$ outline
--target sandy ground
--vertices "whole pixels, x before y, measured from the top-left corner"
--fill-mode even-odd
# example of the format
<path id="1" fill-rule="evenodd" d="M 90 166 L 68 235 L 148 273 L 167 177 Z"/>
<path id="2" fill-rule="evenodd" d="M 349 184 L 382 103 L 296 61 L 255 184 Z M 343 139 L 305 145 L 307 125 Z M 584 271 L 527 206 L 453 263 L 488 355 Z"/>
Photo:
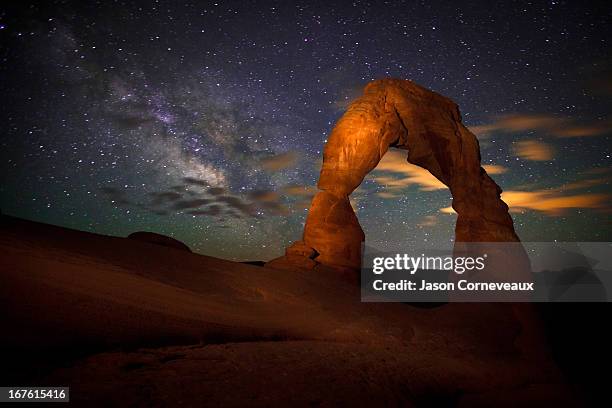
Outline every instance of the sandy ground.
<path id="1" fill-rule="evenodd" d="M 89 406 L 127 405 L 132 406 L 251 406 L 290 405 L 305 406 L 363 405 L 410 406 L 506 406 L 548 404 L 568 407 L 577 403 L 572 391 L 551 361 L 527 305 L 481 304 L 451 304 L 427 309 L 404 304 L 362 304 L 358 288 L 330 274 L 290 272 L 232 262 L 127 239 L 91 234 L 2 216 L 0 230 L 0 304 L 4 329 L 0 345 L 4 366 L 2 384 L 70 385 L 72 401 Z"/>

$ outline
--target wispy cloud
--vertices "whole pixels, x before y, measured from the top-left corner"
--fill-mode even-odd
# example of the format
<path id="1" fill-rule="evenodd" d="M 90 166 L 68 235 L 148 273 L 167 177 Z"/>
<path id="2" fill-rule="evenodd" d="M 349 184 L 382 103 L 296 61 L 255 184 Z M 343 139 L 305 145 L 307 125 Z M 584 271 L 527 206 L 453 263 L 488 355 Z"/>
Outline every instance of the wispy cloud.
<path id="1" fill-rule="evenodd" d="M 518 142 L 514 146 L 514 151 L 517 156 L 522 158 L 526 160 L 537 161 L 551 161 L 554 157 L 554 148 L 549 144 L 542 142 L 534 140 L 523 140 Z"/>
<path id="2" fill-rule="evenodd" d="M 540 189 L 531 191 L 517 190 L 512 190 L 504 191 L 501 196 L 502 200 L 509 206 L 511 212 L 522 213 L 529 210 L 543 213 L 549 216 L 559 216 L 564 214 L 571 209 L 609 209 L 611 196 L 607 194 L 600 193 L 580 192 L 582 190 L 606 183 L 606 178 L 597 178 L 581 180 L 565 184 L 555 188 L 547 189 Z M 446 207 L 439 210 L 443 213 L 455 213 L 452 207 Z"/>
<path id="3" fill-rule="evenodd" d="M 288 152 L 261 159 L 260 163 L 263 169 L 269 172 L 275 172 L 283 170 L 288 168 L 292 166 L 297 162 L 298 156 L 296 152 Z"/>
<path id="4" fill-rule="evenodd" d="M 503 174 L 507 172 L 508 168 L 505 167 L 500 165 L 482 165 L 482 166 L 489 175 L 494 175 Z"/>
<path id="5" fill-rule="evenodd" d="M 287 185 L 282 188 L 282 191 L 287 195 L 293 196 L 310 197 L 314 196 L 318 191 L 317 187 L 313 185 L 312 186 L 298 185 Z"/>
<path id="6" fill-rule="evenodd" d="M 510 114 L 501 116 L 490 123 L 470 127 L 470 130 L 479 137 L 487 136 L 495 132 L 514 133 L 537 130 L 558 137 L 581 137 L 602 135 L 608 133 L 612 130 L 612 124 L 608 121 L 604 121 L 588 123 L 581 123 L 572 118 L 541 114 Z"/>
<path id="7" fill-rule="evenodd" d="M 417 185 L 421 191 L 433 191 L 447 189 L 448 187 L 425 169 L 407 162 L 406 153 L 400 150 L 390 149 L 383 157 L 377 167 L 373 171 L 372 179 L 382 186 L 386 187 L 385 191 L 378 192 L 377 195 L 383 198 L 395 198 L 399 196 L 401 190 L 412 185 Z M 487 173 L 493 175 L 506 173 L 508 170 L 505 166 L 489 164 L 483 166 Z"/>
<path id="8" fill-rule="evenodd" d="M 199 198 L 197 199 L 193 199 L 181 200 L 177 201 L 172 205 L 172 209 L 177 210 L 196 209 L 211 203 L 212 200 L 204 198 Z"/>
<path id="9" fill-rule="evenodd" d="M 280 197 L 278 193 L 274 191 L 266 190 L 255 190 L 248 193 L 247 196 L 252 200 L 262 202 L 275 202 L 279 201 Z"/>
<path id="10" fill-rule="evenodd" d="M 229 217 L 236 218 L 244 218 L 283 215 L 288 214 L 289 209 L 282 195 L 275 191 L 267 190 L 254 190 L 240 195 L 232 194 L 223 187 L 207 187 L 209 181 L 192 177 L 185 177 L 183 181 L 187 184 L 182 186 L 177 185 L 166 191 L 150 192 L 145 195 L 145 199 L 138 202 L 128 200 L 126 190 L 113 187 L 106 187 L 101 190 L 114 205 L 121 207 L 133 207 L 148 211 L 158 215 L 165 215 L 183 213 L 195 216 L 211 216 L 219 218 Z"/>
<path id="11" fill-rule="evenodd" d="M 423 168 L 407 162 L 406 153 L 400 150 L 390 149 L 383 157 L 378 165 L 373 171 L 373 180 L 388 189 L 387 193 L 392 193 L 411 185 L 418 185 L 421 191 L 432 191 L 448 188 L 427 170 Z"/>
<path id="12" fill-rule="evenodd" d="M 343 89 L 338 96 L 338 97 L 333 103 L 334 108 L 338 111 L 345 111 L 350 105 L 354 101 L 362 95 L 363 91 L 363 87 L 360 83 L 359 85 L 354 85 Z"/>
<path id="13" fill-rule="evenodd" d="M 570 195 L 564 195 L 560 192 L 547 190 L 541 190 L 528 192 L 522 191 L 510 191 L 502 192 L 502 198 L 509 206 L 513 212 L 523 212 L 526 210 L 533 210 L 543 212 L 551 216 L 558 216 L 563 214 L 569 209 L 586 209 L 584 208 L 597 209 L 606 208 L 609 202 L 610 196 L 605 194 L 590 194 L 590 193 Z"/>
<path id="14" fill-rule="evenodd" d="M 422 218 L 417 224 L 417 226 L 422 227 L 432 227 L 438 224 L 438 217 L 434 215 L 427 215 Z"/>
<path id="15" fill-rule="evenodd" d="M 294 201 L 292 205 L 294 209 L 299 210 L 304 210 L 309 208 L 313 197 L 319 191 L 316 186 L 312 185 L 308 186 L 304 185 L 297 185 L 293 184 L 284 186 L 281 190 L 284 195 L 287 196 Z"/>

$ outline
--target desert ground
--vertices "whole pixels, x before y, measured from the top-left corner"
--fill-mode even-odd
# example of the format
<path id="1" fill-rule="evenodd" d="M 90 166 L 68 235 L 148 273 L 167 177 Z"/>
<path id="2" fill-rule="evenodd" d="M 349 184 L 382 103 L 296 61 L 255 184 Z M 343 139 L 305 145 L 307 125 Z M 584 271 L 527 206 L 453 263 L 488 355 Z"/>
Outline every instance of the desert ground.
<path id="1" fill-rule="evenodd" d="M 3 316 L 1 346 L 3 385 L 70 385 L 72 403 L 85 406 L 333 406 L 337 405 L 434 406 L 530 406 L 542 404 L 564 406 L 583 405 L 584 395 L 555 359 L 536 314 L 528 304 L 463 304 L 421 305 L 360 302 L 359 286 L 333 274 L 281 270 L 218 259 L 135 239 L 104 236 L 3 216 L 0 227 L 0 299 Z"/>

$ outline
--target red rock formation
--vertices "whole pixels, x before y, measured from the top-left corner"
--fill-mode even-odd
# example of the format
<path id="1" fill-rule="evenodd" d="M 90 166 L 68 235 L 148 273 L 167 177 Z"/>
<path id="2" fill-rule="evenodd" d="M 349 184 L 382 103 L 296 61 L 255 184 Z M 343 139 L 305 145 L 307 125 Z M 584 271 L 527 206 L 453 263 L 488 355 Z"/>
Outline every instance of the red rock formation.
<path id="1" fill-rule="evenodd" d="M 362 96 L 353 102 L 333 130 L 325 147 L 318 188 L 323 191 L 316 194 L 309 210 L 302 241 L 288 249 L 285 256 L 269 262 L 269 266 L 281 268 L 301 267 L 310 269 L 322 265 L 338 268 L 359 269 L 361 260 L 361 245 L 365 237 L 349 202 L 349 195 L 359 186 L 366 174 L 375 168 L 390 146 L 407 150 L 407 161 L 427 169 L 450 189 L 453 197 L 453 207 L 458 215 L 455 234 L 458 242 L 483 242 L 518 241 L 507 206 L 500 198 L 501 189 L 487 174 L 480 164 L 480 154 L 478 140 L 462 123 L 458 107 L 453 101 L 407 80 L 381 79 L 367 85 Z M 302 248 L 296 253 L 295 247 Z"/>
<path id="2" fill-rule="evenodd" d="M 151 232 L 139 231 L 128 235 L 128 238 L 135 240 L 152 244 L 159 245 L 180 250 L 184 251 L 191 252 L 191 250 L 187 245 L 182 242 L 178 240 L 164 235 Z"/>

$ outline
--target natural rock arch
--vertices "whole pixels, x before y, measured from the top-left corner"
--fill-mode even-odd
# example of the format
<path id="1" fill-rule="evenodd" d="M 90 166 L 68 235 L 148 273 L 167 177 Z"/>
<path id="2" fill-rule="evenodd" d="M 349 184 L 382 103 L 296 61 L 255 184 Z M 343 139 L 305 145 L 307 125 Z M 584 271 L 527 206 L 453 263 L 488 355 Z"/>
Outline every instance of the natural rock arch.
<path id="1" fill-rule="evenodd" d="M 407 80 L 383 79 L 369 83 L 360 98 L 353 102 L 334 128 L 324 149 L 323 162 L 318 185 L 319 191 L 313 199 L 307 218 L 302 241 L 298 241 L 288 248 L 284 257 L 271 261 L 269 266 L 314 268 L 320 265 L 337 268 L 359 269 L 361 262 L 361 249 L 365 236 L 349 201 L 349 195 L 357 188 L 368 173 L 373 170 L 390 147 L 407 150 L 407 161 L 427 169 L 450 189 L 453 199 L 453 207 L 458 216 L 455 231 L 455 242 L 482 242 L 519 241 L 506 205 L 500 198 L 501 188 L 492 180 L 481 166 L 478 140 L 462 123 L 458 107 L 453 101 Z"/>

